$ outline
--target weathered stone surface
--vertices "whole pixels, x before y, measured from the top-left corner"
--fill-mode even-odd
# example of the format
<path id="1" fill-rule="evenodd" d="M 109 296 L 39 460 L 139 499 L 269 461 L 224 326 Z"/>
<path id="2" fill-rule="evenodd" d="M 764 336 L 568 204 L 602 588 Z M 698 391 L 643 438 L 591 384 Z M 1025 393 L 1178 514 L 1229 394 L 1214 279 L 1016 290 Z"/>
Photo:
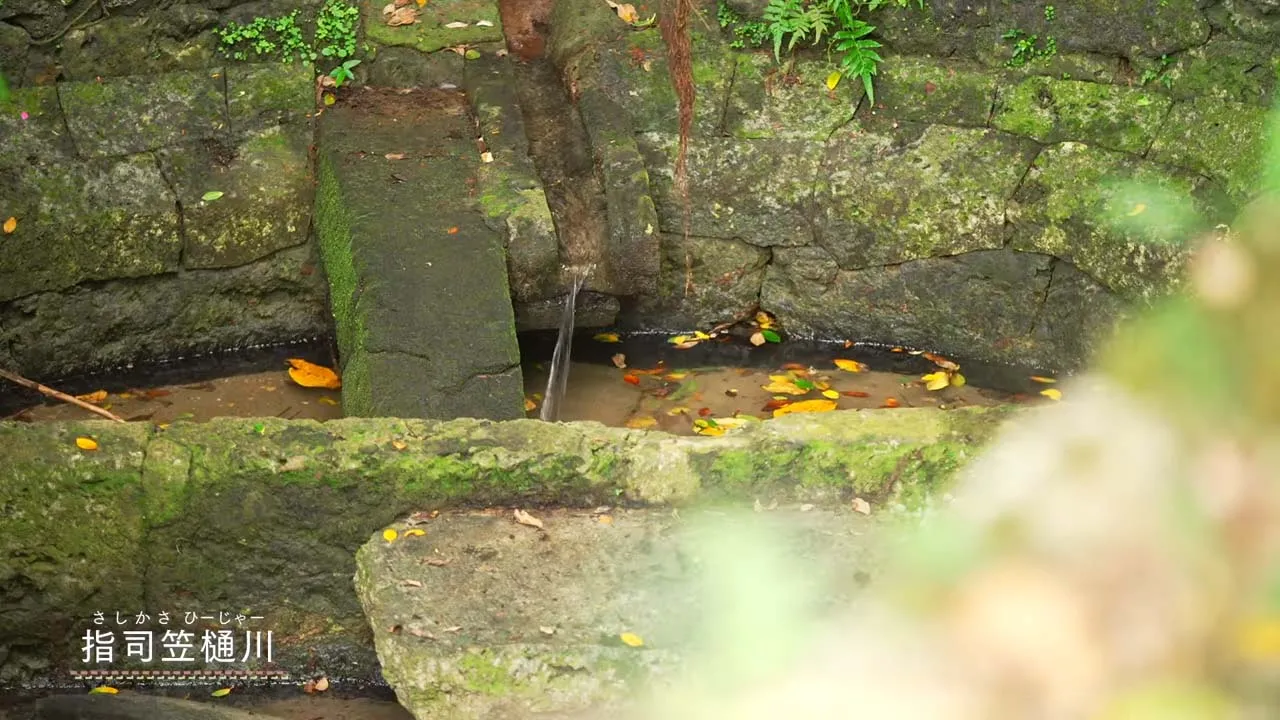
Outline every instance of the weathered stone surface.
<path id="1" fill-rule="evenodd" d="M 1221 4 L 1207 10 L 1217 19 L 1221 19 L 1221 24 L 1231 36 L 1259 43 L 1272 43 L 1280 32 L 1280 18 L 1269 8 L 1264 10 L 1248 0 L 1224 0 Z"/>
<path id="2" fill-rule="evenodd" d="M 16 232 L 4 236 L 4 253 L 0 254 L 0 302 L 43 291 L 60 290 L 84 281 L 143 276 L 177 270 L 181 241 L 179 220 L 174 197 L 151 154 L 140 154 L 121 159 L 34 165 L 0 174 L 0 206 L 21 220 Z"/>
<path id="3" fill-rule="evenodd" d="M 0 423 L 0 463 L 7 481 L 0 484 L 0 505 L 9 509 L 11 531 L 0 535 L 1 592 L 12 611 L 0 619 L 1 675 L 17 667 L 22 651 L 63 664 L 93 613 L 110 601 L 122 608 L 262 608 L 278 638 L 305 634 L 309 639 L 276 649 L 283 668 L 298 675 L 316 672 L 307 648 L 326 644 L 355 652 L 369 643 L 369 629 L 351 584 L 356 550 L 389 523 L 413 511 L 455 507 L 562 505 L 587 509 L 619 502 L 681 504 L 714 499 L 812 502 L 843 507 L 854 493 L 874 503 L 901 502 L 911 507 L 940 490 L 1008 415 L 1009 408 L 972 408 L 948 411 L 923 408 L 796 415 L 749 425 L 716 438 L 680 437 L 580 423 L 456 421 L 448 422 L 354 418 L 324 423 L 266 418 L 220 419 L 204 424 L 176 423 L 165 429 L 101 422 L 54 424 Z M 84 454 L 73 443 L 79 435 L 97 439 L 99 451 Z"/>
<path id="4" fill-rule="evenodd" d="M 641 325 L 666 329 L 708 326 L 747 316 L 759 304 L 760 290 L 771 255 L 769 250 L 736 240 L 690 236 L 687 243 L 681 234 L 665 234 L 661 235 L 663 258 L 660 291 L 656 298 L 645 298 L 635 311 L 633 321 Z"/>
<path id="5" fill-rule="evenodd" d="M 368 85 L 375 87 L 394 87 L 398 88 L 415 87 L 427 88 L 450 84 L 460 88 L 463 84 L 464 57 L 452 52 L 441 52 L 425 53 L 412 48 L 391 46 L 378 49 L 375 57 L 370 60 L 366 69 Z"/>
<path id="6" fill-rule="evenodd" d="M 850 511 L 802 513 L 792 508 L 768 514 L 685 511 L 678 519 L 665 511 L 615 511 L 607 525 L 586 513 L 538 512 L 546 532 L 515 526 L 508 514 L 444 514 L 426 526 L 427 536 L 389 544 L 378 535 L 358 551 L 355 585 L 372 627 L 384 673 L 401 703 L 419 718 L 567 717 L 590 710 L 626 716 L 618 711 L 683 675 L 726 625 L 764 627 L 776 611 L 823 617 L 825 610 L 847 606 L 875 568 L 878 539 L 872 522 Z M 780 582 L 805 600 L 793 604 L 756 595 L 716 597 L 730 589 L 713 585 L 713 577 L 727 583 L 724 562 L 740 553 L 767 547 L 754 566 L 759 587 Z M 641 636 L 644 647 L 630 648 L 617 639 L 624 632 Z M 430 558 L 450 559 L 442 568 L 423 564 Z M 742 613 L 759 614 L 753 624 Z"/>
<path id="7" fill-rule="evenodd" d="M 259 132 L 283 123 L 303 123 L 310 129 L 310 118 L 316 107 L 314 69 L 309 65 L 294 63 L 270 63 L 266 64 L 231 64 L 226 69 L 227 103 L 231 131 L 238 135 Z"/>
<path id="8" fill-rule="evenodd" d="M 38 720 L 151 720 L 159 717 L 168 720 L 263 720 L 261 713 L 242 711 L 217 705 L 173 698 L 135 694 L 112 696 L 79 694 L 54 696 L 38 700 L 36 714 Z"/>
<path id="9" fill-rule="evenodd" d="M 1097 351 L 1111 338 L 1119 322 L 1132 314 L 1142 306 L 1125 300 L 1079 270 L 1068 261 L 1053 259 L 1049 268 L 1050 276 L 1048 285 L 1032 336 L 1036 346 L 1034 353 L 1048 367 L 1068 365 L 1078 366 L 1089 362 Z"/>
<path id="10" fill-rule="evenodd" d="M 88 25 L 70 30 L 63 39 L 61 57 L 65 80 L 84 81 L 130 75 L 148 75 L 216 67 L 220 61 L 217 53 L 218 39 L 212 29 L 219 22 L 217 13 L 207 8 L 188 5 L 177 5 L 165 10 L 142 16 L 113 16 Z"/>
<path id="11" fill-rule="evenodd" d="M 1141 155 L 1149 148 L 1168 113 L 1171 101 L 1168 97 L 1134 88 L 1037 76 L 1028 78 L 1015 85 L 1001 87 L 992 119 L 993 127 L 1012 133 L 1026 136 L 1047 144 L 1069 141 L 1082 142 L 1104 148 Z"/>
<path id="12" fill-rule="evenodd" d="M 806 60 L 797 61 L 794 65 L 778 65 L 770 52 L 733 53 L 732 87 L 723 115 L 724 134 L 746 139 L 763 138 L 788 138 L 824 141 L 837 129 L 849 122 L 865 92 L 858 79 L 845 79 L 833 90 L 827 90 L 826 79 L 837 67 L 829 62 Z M 719 114 L 720 104 L 714 106 Z"/>
<path id="13" fill-rule="evenodd" d="M 965 126 L 986 126 L 991 113 L 998 78 L 963 62 L 896 56 L 889 56 L 881 65 L 874 80 L 876 107 L 867 109 L 894 119 Z M 841 82 L 855 83 L 857 79 L 847 79 Z"/>
<path id="14" fill-rule="evenodd" d="M 516 327 L 518 331 L 539 330 L 558 328 L 562 321 L 566 296 L 528 302 L 515 302 Z M 580 328 L 605 327 L 613 324 L 619 313 L 620 303 L 616 297 L 589 291 L 584 291 L 579 294 L 575 308 L 575 327 Z"/>
<path id="15" fill-rule="evenodd" d="M 502 42 L 504 37 L 497 3 L 490 0 L 435 0 L 419 8 L 417 23 L 394 27 L 387 25 L 381 13 L 384 5 L 369 1 L 361 2 L 363 25 L 368 40 L 378 46 L 403 46 L 430 53 L 454 46 L 493 42 Z M 445 26 L 455 22 L 468 23 L 466 28 L 449 28 Z M 478 25 L 476 21 L 485 21 L 488 25 Z"/>
<path id="16" fill-rule="evenodd" d="M 558 0 L 552 7 L 548 23 L 549 33 L 545 49 L 546 55 L 557 67 L 566 68 L 577 65 L 584 50 L 597 44 L 607 44 L 625 35 L 629 31 L 625 24 L 619 23 L 616 13 L 608 6 L 589 0 Z"/>
<path id="17" fill-rule="evenodd" d="M 1198 200 L 1196 206 L 1211 222 L 1220 216 L 1207 193 L 1212 190 L 1197 178 L 1122 154 L 1068 142 L 1043 150 L 1008 207 L 1011 247 L 1049 254 L 1069 261 L 1116 293 L 1131 299 L 1152 299 L 1177 285 L 1186 255 L 1179 243 L 1198 227 L 1178 228 L 1181 217 L 1164 216 L 1149 226 L 1131 219 L 1138 204 L 1155 207 L 1167 198 Z M 1148 189 L 1129 191 L 1117 184 L 1122 181 L 1143 183 Z"/>
<path id="18" fill-rule="evenodd" d="M 51 37 L 61 30 L 67 14 L 67 6 L 59 2 L 51 2 L 47 0 L 6 0 L 0 7 L 0 19 L 23 28 L 36 40 L 42 40 Z"/>
<path id="19" fill-rule="evenodd" d="M 691 205 L 689 234 L 707 237 L 737 238 L 759 246 L 790 246 L 807 244 L 813 240 L 812 219 L 813 190 L 821 167 L 825 144 L 819 141 L 778 138 L 750 140 L 727 138 L 696 138 L 690 142 L 687 167 Z M 674 135 L 647 133 L 636 136 L 647 168 L 662 232 L 682 233 L 682 201 L 674 186 L 674 165 L 678 140 Z"/>
<path id="20" fill-rule="evenodd" d="M 15 80 L 24 76 L 27 63 L 28 50 L 31 39 L 25 30 L 19 27 L 5 23 L 0 23 L 0 75 Z"/>
<path id="21" fill-rule="evenodd" d="M 221 268 L 245 265 L 277 251 L 305 243 L 310 225 L 313 181 L 309 170 L 310 127 L 306 125 L 276 126 L 231 147 L 214 142 L 183 146 L 160 151 L 161 167 L 174 188 L 182 208 L 184 240 L 182 259 L 185 268 Z M 223 192 L 223 196 L 207 201 L 202 198 L 209 191 Z"/>
<path id="22" fill-rule="evenodd" d="M 55 87 L 35 87 L 12 90 L 8 101 L 0 101 L 0 168 L 8 170 L 25 167 L 42 161 L 49 162 L 70 160 L 75 152 L 71 138 L 66 130 Z M 27 118 L 21 116 L 25 111 Z"/>
<path id="23" fill-rule="evenodd" d="M 1175 99 L 1192 100 L 1209 97 L 1270 108 L 1280 67 L 1280 52 L 1268 44 L 1259 44 L 1219 37 L 1215 37 L 1201 47 L 1194 48 L 1177 57 L 1161 79 L 1161 83 Z"/>
<path id="24" fill-rule="evenodd" d="M 120 77 L 97 82 L 72 82 L 59 84 L 58 91 L 68 126 L 82 155 L 93 157 L 122 155 L 156 149 L 166 145 L 217 137 L 228 130 L 224 75 L 218 70 L 173 73 L 157 76 Z"/>
<path id="25" fill-rule="evenodd" d="M 1004 241 L 1005 204 L 1024 174 L 1035 152 L 1034 144 L 987 129 L 967 129 L 937 125 L 902 129 L 898 131 L 870 132 L 858 126 L 843 129 L 832 136 L 814 193 L 818 242 L 842 269 L 853 269 L 1002 246 Z"/>
<path id="26" fill-rule="evenodd" d="M 519 359 L 502 237 L 490 228 L 469 194 L 480 160 L 474 140 L 475 126 L 463 94 L 436 90 L 403 94 L 390 91 L 358 94 L 362 105 L 330 107 L 322 117 L 316 223 L 331 289 L 331 301 L 342 359 L 344 411 L 349 415 L 449 418 L 463 416 L 502 419 L 524 417 Z M 404 153 L 391 176 L 386 153 Z"/>
<path id="27" fill-rule="evenodd" d="M 1175 104 L 1151 149 L 1150 157 L 1155 160 L 1197 172 L 1220 181 L 1236 204 L 1243 205 L 1255 194 L 1263 165 L 1265 139 L 1266 109 L 1257 106 L 1225 102 L 1208 97 Z"/>
<path id="28" fill-rule="evenodd" d="M 975 251 L 949 257 L 935 257 L 851 271 L 840 271 L 832 257 L 818 248 L 777 248 L 767 271 L 761 295 L 761 308 L 773 313 L 788 331 L 799 334 L 914 345 L 987 361 L 1040 364 L 1058 368 L 1077 362 L 1078 358 L 1046 358 L 1035 346 L 1031 336 L 1049 280 L 1050 256 L 1001 250 Z"/>
<path id="29" fill-rule="evenodd" d="M 1052 19 L 1047 18 L 1043 5 L 1035 5 L 1012 0 L 994 0 L 990 5 L 987 25 L 1001 33 L 1014 27 L 1027 34 L 1055 38 L 1058 49 L 1068 52 L 1092 52 L 1111 56 L 1158 55 L 1168 54 L 1202 44 L 1209 38 L 1211 28 L 1196 0 L 1089 0 L 1084 2 L 1056 3 Z M 981 6 L 974 9 L 981 15 Z"/>
<path id="30" fill-rule="evenodd" d="M 67 291 L 39 293 L 0 305 L 0 366 L 31 377 L 53 379 L 67 375 L 154 359 L 325 336 L 332 332 L 324 279 L 313 247 L 306 245 L 277 253 L 247 266 L 225 270 L 201 270 L 78 286 Z"/>

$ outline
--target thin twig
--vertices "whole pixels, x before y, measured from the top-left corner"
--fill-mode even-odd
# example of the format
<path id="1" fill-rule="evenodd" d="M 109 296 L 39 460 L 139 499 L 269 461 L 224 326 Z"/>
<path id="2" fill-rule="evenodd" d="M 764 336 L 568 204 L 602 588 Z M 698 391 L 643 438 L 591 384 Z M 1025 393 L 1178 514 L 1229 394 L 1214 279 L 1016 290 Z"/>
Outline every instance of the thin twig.
<path id="1" fill-rule="evenodd" d="M 127 422 L 105 409 L 93 405 L 71 396 L 4 370 L 0 368 L 0 376 L 22 386 L 35 390 L 45 395 L 80 407 L 114 421 L 121 423 Z"/>

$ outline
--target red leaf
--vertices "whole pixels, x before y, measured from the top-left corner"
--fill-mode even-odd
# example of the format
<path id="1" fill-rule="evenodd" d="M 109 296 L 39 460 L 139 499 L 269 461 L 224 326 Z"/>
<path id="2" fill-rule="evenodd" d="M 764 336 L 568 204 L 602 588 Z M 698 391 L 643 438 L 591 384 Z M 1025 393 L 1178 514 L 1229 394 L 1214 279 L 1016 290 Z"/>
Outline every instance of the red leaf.
<path id="1" fill-rule="evenodd" d="M 711 409 L 707 407 L 703 407 L 698 410 L 698 415 L 701 417 L 706 417 L 712 414 Z"/>
<path id="2" fill-rule="evenodd" d="M 869 393 L 862 391 L 850 390 L 852 391 L 843 391 L 841 394 L 848 397 L 863 398 L 869 397 L 871 395 Z"/>
<path id="3" fill-rule="evenodd" d="M 896 408 L 900 406 L 899 401 L 895 398 L 887 398 L 882 406 L 882 407 L 887 408 Z"/>
<path id="4" fill-rule="evenodd" d="M 633 374 L 627 374 L 623 376 L 623 380 L 628 383 L 634 385 L 640 385 L 640 379 L 637 375 Z"/>
<path id="5" fill-rule="evenodd" d="M 762 409 L 764 411 L 772 411 L 788 405 L 791 401 L 786 399 L 775 399 L 768 401 Z"/>

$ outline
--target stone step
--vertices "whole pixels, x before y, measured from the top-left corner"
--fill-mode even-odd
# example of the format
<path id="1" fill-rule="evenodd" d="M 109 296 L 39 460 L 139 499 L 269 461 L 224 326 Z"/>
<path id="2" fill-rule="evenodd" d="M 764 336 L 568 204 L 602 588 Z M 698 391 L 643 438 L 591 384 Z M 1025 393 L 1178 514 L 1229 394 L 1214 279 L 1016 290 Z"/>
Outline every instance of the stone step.
<path id="1" fill-rule="evenodd" d="M 499 419 L 523 418 L 523 388 L 502 237 L 485 223 L 472 197 L 481 156 L 475 142 L 476 126 L 463 93 L 440 90 L 417 91 L 365 90 L 325 111 L 320 121 L 316 224 L 327 272 L 342 364 L 343 404 L 346 415 L 438 418 L 469 417 Z"/>
<path id="2" fill-rule="evenodd" d="M 867 581 L 880 553 L 870 519 L 850 511 L 805 510 L 794 506 L 761 512 L 700 510 L 532 511 L 543 529 L 517 523 L 511 510 L 445 514 L 415 525 L 424 535 L 406 535 L 409 523 L 394 526 L 399 535 L 389 543 L 381 532 L 358 552 L 356 588 L 372 628 L 383 671 L 403 705 L 419 718 L 568 717 L 583 713 L 625 709 L 649 689 L 711 664 L 731 675 L 761 668 L 702 651 L 745 640 L 755 659 L 783 658 L 806 635 L 807 623 L 848 604 Z M 623 633 L 633 633 L 644 643 L 637 647 L 623 641 Z"/>

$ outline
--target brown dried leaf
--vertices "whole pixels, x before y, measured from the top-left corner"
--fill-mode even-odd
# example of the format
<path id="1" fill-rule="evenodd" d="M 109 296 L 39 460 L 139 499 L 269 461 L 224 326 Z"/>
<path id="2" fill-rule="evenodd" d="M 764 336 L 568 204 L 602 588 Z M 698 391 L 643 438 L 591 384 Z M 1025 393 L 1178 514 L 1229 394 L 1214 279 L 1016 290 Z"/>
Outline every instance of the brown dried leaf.
<path id="1" fill-rule="evenodd" d="M 418 10 L 413 7 L 406 6 L 398 8 L 391 14 L 386 23 L 389 26 L 393 27 L 413 24 L 417 21 Z"/>
<path id="2" fill-rule="evenodd" d="M 545 529 L 541 520 L 526 512 L 520 509 L 514 509 L 514 517 L 517 523 L 541 529 Z"/>
<path id="3" fill-rule="evenodd" d="M 625 369 L 626 367 L 625 354 L 619 353 L 612 356 L 612 361 L 615 366 L 620 369 Z"/>

